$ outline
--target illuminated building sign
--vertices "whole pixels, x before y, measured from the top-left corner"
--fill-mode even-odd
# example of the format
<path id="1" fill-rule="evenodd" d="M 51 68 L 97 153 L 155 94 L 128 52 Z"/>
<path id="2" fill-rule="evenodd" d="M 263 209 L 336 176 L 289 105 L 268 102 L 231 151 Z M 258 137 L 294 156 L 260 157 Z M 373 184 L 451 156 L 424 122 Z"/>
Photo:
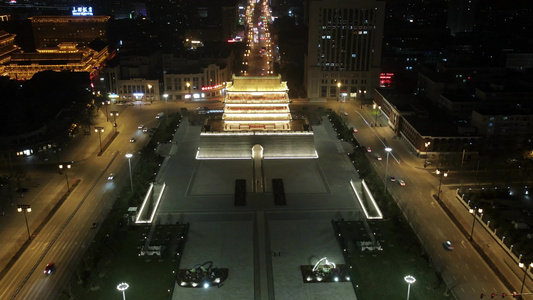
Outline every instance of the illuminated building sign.
<path id="1" fill-rule="evenodd" d="M 92 7 L 88 7 L 82 6 L 84 7 L 74 7 L 72 10 L 72 15 L 75 16 L 93 16 L 93 14 Z"/>
<path id="2" fill-rule="evenodd" d="M 380 87 L 390 87 L 392 83 L 392 79 L 394 75 L 394 73 L 380 73 Z"/>
<path id="3" fill-rule="evenodd" d="M 218 89 L 222 87 L 222 84 L 217 84 L 219 85 L 209 86 L 205 86 L 201 88 L 202 91 L 206 91 L 216 89 Z"/>

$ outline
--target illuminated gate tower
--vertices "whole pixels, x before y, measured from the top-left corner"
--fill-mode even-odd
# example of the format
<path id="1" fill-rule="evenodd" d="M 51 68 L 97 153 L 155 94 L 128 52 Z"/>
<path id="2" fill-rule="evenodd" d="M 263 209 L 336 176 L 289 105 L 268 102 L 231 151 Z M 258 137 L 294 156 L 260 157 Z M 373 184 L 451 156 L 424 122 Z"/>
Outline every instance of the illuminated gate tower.
<path id="1" fill-rule="evenodd" d="M 223 113 L 221 117 L 213 116 L 207 119 L 201 132 L 196 159 L 273 159 L 318 158 L 314 143 L 314 134 L 308 121 L 304 118 L 293 119 L 289 107 L 289 101 L 287 84 L 281 80 L 281 75 L 274 77 L 233 77 L 231 82 L 226 83 Z"/>
<path id="2" fill-rule="evenodd" d="M 281 77 L 235 77 L 234 75 L 232 82 L 228 82 L 226 86 L 224 114 L 223 113 L 224 127 L 224 131 L 250 131 L 261 130 L 286 131 L 291 130 L 291 115 L 289 107 L 289 103 L 288 90 L 286 82 L 281 81 Z"/>

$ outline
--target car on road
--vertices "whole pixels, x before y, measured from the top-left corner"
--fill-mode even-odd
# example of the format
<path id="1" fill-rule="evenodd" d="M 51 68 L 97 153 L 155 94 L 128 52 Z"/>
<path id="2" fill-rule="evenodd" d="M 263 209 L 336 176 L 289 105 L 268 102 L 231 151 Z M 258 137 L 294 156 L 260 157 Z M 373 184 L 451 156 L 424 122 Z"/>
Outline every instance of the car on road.
<path id="1" fill-rule="evenodd" d="M 148 132 L 148 128 L 146 127 L 145 126 L 142 130 L 144 134 L 145 133 Z"/>
<path id="2" fill-rule="evenodd" d="M 401 186 L 405 186 L 407 184 L 402 180 L 398 180 L 399 185 Z"/>
<path id="3" fill-rule="evenodd" d="M 396 180 L 397 179 L 393 176 L 390 176 L 389 178 L 391 182 L 395 182 Z"/>
<path id="4" fill-rule="evenodd" d="M 136 140 L 133 136 L 130 140 L 130 143 L 132 143 L 136 142 Z"/>
<path id="5" fill-rule="evenodd" d="M 377 155 L 376 158 L 377 160 L 381 161 L 382 159 L 383 158 L 379 155 Z"/>
<path id="6" fill-rule="evenodd" d="M 342 113 L 345 115 L 343 116 L 348 116 L 348 113 L 346 112 Z"/>
<path id="7" fill-rule="evenodd" d="M 115 176 L 115 174 L 114 173 L 110 173 L 108 177 L 109 182 L 110 181 L 114 180 Z"/>
<path id="8" fill-rule="evenodd" d="M 142 124 L 141 123 L 138 127 L 138 129 L 143 129 L 145 126 Z"/>
<path id="9" fill-rule="evenodd" d="M 358 129 L 354 128 L 353 131 L 354 133 L 358 133 Z"/>
<path id="10" fill-rule="evenodd" d="M 443 245 L 446 249 L 451 251 L 451 250 L 455 249 L 454 248 L 451 242 L 449 241 L 445 241 L 443 244 Z"/>
<path id="11" fill-rule="evenodd" d="M 96 229 L 98 226 L 98 222 L 93 222 L 91 226 L 91 229 Z"/>
<path id="12" fill-rule="evenodd" d="M 372 150 L 369 146 L 368 148 L 367 146 L 366 151 L 370 153 L 371 151 L 372 153 Z"/>
<path id="13" fill-rule="evenodd" d="M 44 272 L 45 275 L 50 275 L 55 269 L 55 264 L 52 262 L 48 263 L 45 267 Z"/>
<path id="14" fill-rule="evenodd" d="M 165 113 L 161 112 L 156 115 L 156 119 L 159 119 L 163 117 L 165 115 L 163 114 Z"/>

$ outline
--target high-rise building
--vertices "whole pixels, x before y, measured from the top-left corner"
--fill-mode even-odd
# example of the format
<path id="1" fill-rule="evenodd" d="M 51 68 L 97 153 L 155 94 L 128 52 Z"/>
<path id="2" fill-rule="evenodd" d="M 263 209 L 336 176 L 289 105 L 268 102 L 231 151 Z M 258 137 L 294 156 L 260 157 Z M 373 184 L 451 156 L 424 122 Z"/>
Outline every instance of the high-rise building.
<path id="1" fill-rule="evenodd" d="M 474 28 L 474 23 L 476 15 L 476 9 L 477 5 L 480 0 L 449 0 L 448 17 L 447 26 L 450 30 L 451 35 L 455 35 L 459 32 L 472 32 Z"/>
<path id="2" fill-rule="evenodd" d="M 356 98 L 360 99 L 373 97 L 373 88 L 379 85 L 379 81 L 385 9 L 385 2 L 378 0 L 311 0 L 309 4 L 308 17 L 309 22 L 308 52 L 305 73 L 305 82 L 309 99 L 326 98 L 334 98 L 347 100 Z"/>

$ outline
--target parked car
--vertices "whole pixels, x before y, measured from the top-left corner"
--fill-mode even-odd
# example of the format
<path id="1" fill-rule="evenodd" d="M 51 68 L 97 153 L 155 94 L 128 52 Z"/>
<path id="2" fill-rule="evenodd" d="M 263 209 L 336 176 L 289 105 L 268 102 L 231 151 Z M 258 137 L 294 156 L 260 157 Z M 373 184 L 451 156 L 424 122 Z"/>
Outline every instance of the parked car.
<path id="1" fill-rule="evenodd" d="M 142 124 L 141 123 L 138 127 L 138 129 L 143 129 L 145 126 Z"/>
<path id="2" fill-rule="evenodd" d="M 397 181 L 396 180 L 396 178 L 394 176 L 390 176 L 389 178 L 391 182 Z"/>
<path id="3" fill-rule="evenodd" d="M 148 128 L 146 127 L 145 126 L 142 130 L 144 134 L 145 133 L 148 132 Z"/>
<path id="4" fill-rule="evenodd" d="M 133 136 L 130 140 L 130 143 L 132 143 L 136 142 L 136 140 Z"/>
<path id="5" fill-rule="evenodd" d="M 398 182 L 401 186 L 405 186 L 407 184 L 402 180 L 398 180 Z"/>
<path id="6" fill-rule="evenodd" d="M 358 133 L 358 129 L 354 128 L 353 131 L 354 133 Z"/>
<path id="7" fill-rule="evenodd" d="M 55 269 L 55 264 L 52 262 L 51 262 L 47 264 L 44 270 L 44 274 L 46 275 L 50 275 Z"/>
<path id="8" fill-rule="evenodd" d="M 378 160 L 382 160 L 382 157 L 379 155 L 377 155 L 376 158 Z"/>
<path id="9" fill-rule="evenodd" d="M 91 229 L 96 229 L 98 226 L 98 222 L 93 222 L 91 226 Z"/>
<path id="10" fill-rule="evenodd" d="M 370 152 L 368 153 L 372 152 L 372 149 L 370 147 L 368 147 L 366 148 L 367 152 Z"/>
<path id="11" fill-rule="evenodd" d="M 163 114 L 165 113 L 161 112 L 156 115 L 156 119 L 159 119 L 163 117 L 165 115 Z"/>
<path id="12" fill-rule="evenodd" d="M 115 176 L 115 174 L 114 173 L 110 173 L 108 177 L 109 182 L 110 181 L 114 180 Z"/>

